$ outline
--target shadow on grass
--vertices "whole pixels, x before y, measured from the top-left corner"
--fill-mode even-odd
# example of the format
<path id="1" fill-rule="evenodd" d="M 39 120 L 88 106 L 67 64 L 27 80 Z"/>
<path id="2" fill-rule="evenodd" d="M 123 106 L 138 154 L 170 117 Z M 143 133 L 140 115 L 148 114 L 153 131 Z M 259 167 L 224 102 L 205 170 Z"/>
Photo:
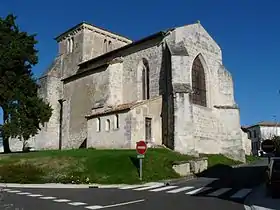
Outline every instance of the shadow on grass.
<path id="1" fill-rule="evenodd" d="M 37 151 L 15 151 L 8 153 L 0 152 L 0 155 L 6 155 L 19 154 L 33 153 L 39 152 Z"/>
<path id="2" fill-rule="evenodd" d="M 138 158 L 133 156 L 129 156 L 130 159 L 133 164 L 136 168 L 138 172 L 138 175 L 140 175 L 140 166 L 139 159 Z"/>

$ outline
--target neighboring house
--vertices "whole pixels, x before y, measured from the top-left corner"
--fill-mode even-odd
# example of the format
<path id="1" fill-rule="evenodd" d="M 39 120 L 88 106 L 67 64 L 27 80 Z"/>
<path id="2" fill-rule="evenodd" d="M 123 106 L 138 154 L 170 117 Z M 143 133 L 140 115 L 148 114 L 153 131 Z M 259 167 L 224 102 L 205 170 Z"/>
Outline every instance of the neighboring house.
<path id="1" fill-rule="evenodd" d="M 133 41 L 123 36 L 108 31 L 87 23 L 81 23 L 63 33 L 56 38 L 58 45 L 58 54 L 53 63 L 40 79 L 41 88 L 38 94 L 52 105 L 53 115 L 34 139 L 34 149 L 61 149 L 85 147 L 104 148 L 126 148 L 134 149 L 137 141 L 144 139 L 149 145 L 164 145 L 174 150 L 185 154 L 194 155 L 201 153 L 221 153 L 239 160 L 245 160 L 245 153 L 244 134 L 240 127 L 239 109 L 234 98 L 233 81 L 230 73 L 223 64 L 222 51 L 220 47 L 199 22 L 194 24 L 187 25 L 159 32 L 137 41 Z"/>
<path id="2" fill-rule="evenodd" d="M 276 122 L 273 122 L 263 121 L 256 124 L 249 126 L 247 126 L 245 127 L 248 135 L 248 137 L 251 141 L 252 147 L 252 154 L 257 155 L 258 155 L 258 151 L 261 150 L 260 145 L 261 147 L 261 143 L 263 140 L 270 139 L 274 136 L 279 136 L 280 134 L 280 123 Z"/>

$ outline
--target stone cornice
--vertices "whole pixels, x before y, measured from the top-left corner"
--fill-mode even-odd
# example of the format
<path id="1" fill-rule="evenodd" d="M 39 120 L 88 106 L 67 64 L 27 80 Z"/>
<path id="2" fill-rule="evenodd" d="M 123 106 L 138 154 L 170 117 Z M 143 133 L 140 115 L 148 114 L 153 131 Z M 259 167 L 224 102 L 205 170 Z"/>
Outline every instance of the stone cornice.
<path id="1" fill-rule="evenodd" d="M 240 108 L 236 105 L 238 104 L 233 104 L 235 105 L 214 105 L 214 108 L 219 109 L 238 109 Z"/>

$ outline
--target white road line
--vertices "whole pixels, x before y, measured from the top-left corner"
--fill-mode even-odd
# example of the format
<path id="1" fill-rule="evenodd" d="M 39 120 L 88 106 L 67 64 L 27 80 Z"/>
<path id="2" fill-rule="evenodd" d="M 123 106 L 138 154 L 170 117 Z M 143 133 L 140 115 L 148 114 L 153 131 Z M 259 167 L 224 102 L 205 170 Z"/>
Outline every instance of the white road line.
<path id="1" fill-rule="evenodd" d="M 210 196 L 216 196 L 216 197 L 221 195 L 231 190 L 231 188 L 223 188 L 219 189 L 213 192 L 208 194 Z"/>
<path id="2" fill-rule="evenodd" d="M 61 203 L 65 202 L 69 202 L 71 200 L 65 199 L 56 199 L 58 200 L 54 200 L 54 202 L 58 202 Z"/>
<path id="3" fill-rule="evenodd" d="M 98 209 L 102 209 L 104 207 L 102 206 L 89 206 L 85 207 L 85 208 L 93 210 Z"/>
<path id="4" fill-rule="evenodd" d="M 87 203 L 79 202 L 73 202 L 71 203 L 67 203 L 70 205 L 76 206 L 87 205 Z"/>
<path id="5" fill-rule="evenodd" d="M 253 189 L 242 189 L 240 190 L 230 197 L 233 198 L 242 198 L 249 194 L 252 190 Z"/>
<path id="6" fill-rule="evenodd" d="M 11 190 L 7 192 L 12 193 L 18 193 L 22 191 L 15 190 Z"/>
<path id="7" fill-rule="evenodd" d="M 203 187 L 196 189 L 188 192 L 184 194 L 192 195 L 202 192 L 206 191 L 207 190 L 212 188 L 209 187 Z"/>
<path id="8" fill-rule="evenodd" d="M 30 195 L 32 193 L 26 192 L 20 192 L 16 194 L 20 195 Z"/>
<path id="9" fill-rule="evenodd" d="M 103 206 L 103 208 L 109 208 L 113 207 L 122 206 L 126 205 L 133 204 L 145 201 L 146 200 L 143 199 L 139 200 L 127 202 L 116 204 L 111 205 Z"/>
<path id="10" fill-rule="evenodd" d="M 11 190 L 12 189 L 2 189 L 2 191 L 6 191 L 7 192 Z"/>
<path id="11" fill-rule="evenodd" d="M 153 192 L 157 192 L 166 190 L 175 188 L 178 186 L 165 186 L 165 187 L 154 189 L 149 191 Z"/>
<path id="12" fill-rule="evenodd" d="M 57 198 L 55 197 L 40 197 L 40 199 L 48 200 L 52 200 Z"/>
<path id="13" fill-rule="evenodd" d="M 26 196 L 35 197 L 40 197 L 44 195 L 38 194 L 30 194 Z"/>
<path id="14" fill-rule="evenodd" d="M 165 184 L 161 183 L 163 184 L 158 184 L 150 186 L 142 187 L 143 188 L 132 189 L 138 191 L 147 190 L 159 187 L 165 186 Z"/>
<path id="15" fill-rule="evenodd" d="M 194 188 L 195 187 L 188 186 L 186 187 L 184 187 L 169 191 L 166 192 L 168 193 L 176 193 L 189 190 Z"/>

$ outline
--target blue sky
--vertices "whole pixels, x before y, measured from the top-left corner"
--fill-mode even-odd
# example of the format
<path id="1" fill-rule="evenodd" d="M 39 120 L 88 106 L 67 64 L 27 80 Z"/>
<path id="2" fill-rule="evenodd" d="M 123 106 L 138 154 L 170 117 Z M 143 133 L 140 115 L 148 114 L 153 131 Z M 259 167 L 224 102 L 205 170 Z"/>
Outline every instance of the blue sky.
<path id="1" fill-rule="evenodd" d="M 57 53 L 57 46 L 53 38 L 81 21 L 85 21 L 137 40 L 155 32 L 176 26 L 180 26 L 200 20 L 201 23 L 223 49 L 223 63 L 233 75 L 235 86 L 235 97 L 240 109 L 242 124 L 250 124 L 264 120 L 274 120 L 273 115 L 280 120 L 280 96 L 279 69 L 278 60 L 280 45 L 280 29 L 279 25 L 280 17 L 280 1 L 270 0 L 237 0 L 233 1 L 215 0 L 173 0 L 152 0 L 132 1 L 124 0 L 100 1 L 86 0 L 80 1 L 66 0 L 52 0 L 44 1 L 26 0 L 22 1 L 16 0 L 10 0 L 0 2 L 0 16 L 4 18 L 10 11 L 19 17 L 17 21 L 22 30 L 37 34 L 39 55 L 39 63 L 34 69 L 35 76 L 39 76 L 50 64 Z"/>

